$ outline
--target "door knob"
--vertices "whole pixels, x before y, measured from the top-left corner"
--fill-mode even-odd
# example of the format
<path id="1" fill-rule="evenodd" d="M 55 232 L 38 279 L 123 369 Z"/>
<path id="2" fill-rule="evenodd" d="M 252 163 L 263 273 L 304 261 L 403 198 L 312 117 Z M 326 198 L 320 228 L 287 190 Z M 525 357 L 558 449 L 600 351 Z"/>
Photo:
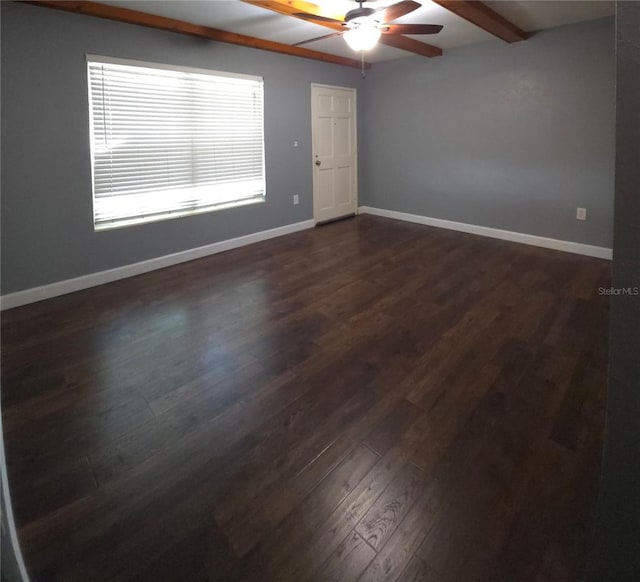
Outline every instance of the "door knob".
<path id="1" fill-rule="evenodd" d="M 321 161 L 320 160 L 316 160 L 315 163 L 316 166 L 320 166 L 321 165 Z"/>

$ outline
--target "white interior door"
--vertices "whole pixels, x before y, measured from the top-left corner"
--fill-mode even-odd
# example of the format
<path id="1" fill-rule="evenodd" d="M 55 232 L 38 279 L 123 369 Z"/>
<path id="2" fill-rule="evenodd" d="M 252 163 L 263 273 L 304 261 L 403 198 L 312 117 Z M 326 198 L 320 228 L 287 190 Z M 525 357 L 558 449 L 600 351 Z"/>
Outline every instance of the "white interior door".
<path id="1" fill-rule="evenodd" d="M 356 89 L 344 88 L 312 84 L 312 118 L 314 219 L 316 223 L 334 219 L 356 213 L 357 203 L 357 150 L 356 117 Z"/>

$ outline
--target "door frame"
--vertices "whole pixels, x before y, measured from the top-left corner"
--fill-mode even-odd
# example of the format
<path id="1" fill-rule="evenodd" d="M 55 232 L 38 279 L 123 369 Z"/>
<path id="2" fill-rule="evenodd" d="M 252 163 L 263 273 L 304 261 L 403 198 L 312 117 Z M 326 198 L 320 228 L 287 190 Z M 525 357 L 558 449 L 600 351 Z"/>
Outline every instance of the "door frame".
<path id="1" fill-rule="evenodd" d="M 358 158 L 358 129 L 357 106 L 357 89 L 354 87 L 346 87 L 320 83 L 312 83 L 310 92 L 311 110 L 311 144 L 312 156 L 311 160 L 312 178 L 312 190 L 313 216 L 314 224 L 318 223 L 316 216 L 316 174 L 314 169 L 315 155 L 314 109 L 313 88 L 322 88 L 339 90 L 351 92 L 354 100 L 353 117 L 354 147 L 354 162 L 355 166 L 354 181 L 355 214 L 358 214 L 359 156 Z"/>

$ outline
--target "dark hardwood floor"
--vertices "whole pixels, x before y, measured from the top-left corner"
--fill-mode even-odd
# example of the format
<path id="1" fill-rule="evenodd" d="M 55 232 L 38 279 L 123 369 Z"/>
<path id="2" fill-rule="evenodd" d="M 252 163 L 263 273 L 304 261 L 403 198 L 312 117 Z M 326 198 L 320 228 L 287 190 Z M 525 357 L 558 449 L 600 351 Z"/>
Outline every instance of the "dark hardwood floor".
<path id="1" fill-rule="evenodd" d="M 603 435 L 608 301 L 597 288 L 609 286 L 609 262 L 369 216 L 363 216 L 6 312 L 2 319 L 2 403 L 10 482 L 23 551 L 32 579 L 95 582 L 103 580 L 175 581 L 556 582 L 580 580 L 591 541 Z"/>

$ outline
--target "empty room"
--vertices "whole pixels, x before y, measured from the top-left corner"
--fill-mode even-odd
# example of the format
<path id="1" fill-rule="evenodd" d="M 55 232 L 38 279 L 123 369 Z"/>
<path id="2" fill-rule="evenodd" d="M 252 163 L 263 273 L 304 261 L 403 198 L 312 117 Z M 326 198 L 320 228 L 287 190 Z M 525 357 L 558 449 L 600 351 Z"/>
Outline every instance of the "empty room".
<path id="1" fill-rule="evenodd" d="M 342 0 L 1 1 L 1 53 L 1 358 L 2 582 L 194 581 L 227 582 L 635 582 L 640 580 L 640 122 L 640 3 L 605 1 Z"/>

